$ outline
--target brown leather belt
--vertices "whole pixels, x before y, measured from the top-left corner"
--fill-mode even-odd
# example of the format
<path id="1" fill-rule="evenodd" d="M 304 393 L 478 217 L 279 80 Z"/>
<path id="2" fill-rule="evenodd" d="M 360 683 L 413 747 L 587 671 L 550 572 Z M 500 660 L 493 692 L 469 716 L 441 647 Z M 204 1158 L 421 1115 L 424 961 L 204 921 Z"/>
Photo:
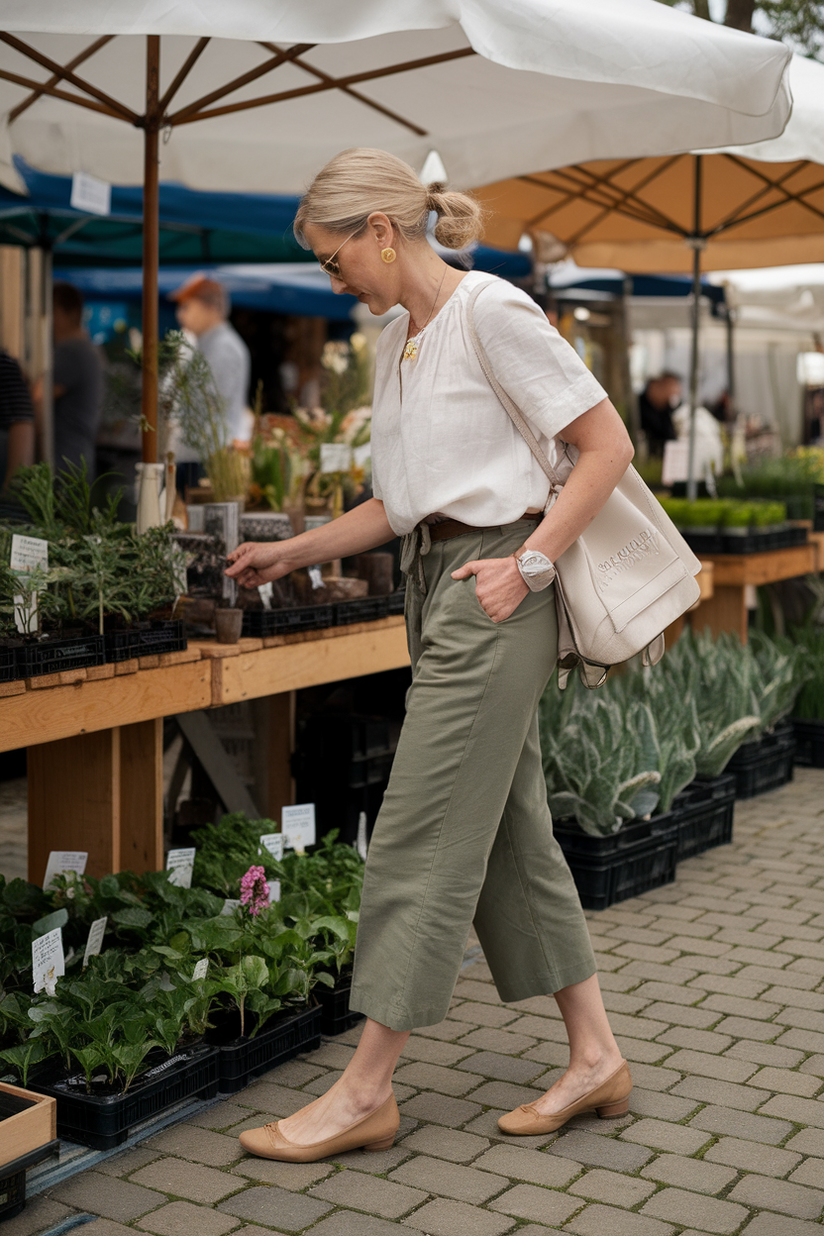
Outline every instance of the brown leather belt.
<path id="1" fill-rule="evenodd" d="M 430 541 L 435 542 L 450 539 L 466 534 L 498 530 L 501 525 L 478 527 L 466 524 L 458 520 L 449 518 L 430 525 L 429 529 Z M 540 522 L 543 516 L 543 512 L 530 512 L 524 514 L 520 519 Z"/>

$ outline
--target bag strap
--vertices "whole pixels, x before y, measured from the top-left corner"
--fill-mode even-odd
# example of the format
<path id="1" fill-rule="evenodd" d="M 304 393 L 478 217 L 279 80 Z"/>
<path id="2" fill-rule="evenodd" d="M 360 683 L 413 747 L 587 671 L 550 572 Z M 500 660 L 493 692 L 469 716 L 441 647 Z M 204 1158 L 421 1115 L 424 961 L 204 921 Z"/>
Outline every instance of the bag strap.
<path id="1" fill-rule="evenodd" d="M 559 477 L 517 405 L 501 385 L 495 376 L 487 354 L 478 335 L 474 317 L 474 305 L 480 293 L 494 281 L 488 280 L 478 286 L 470 293 L 466 308 L 466 319 L 471 340 L 483 373 L 507 414 L 543 470 L 550 482 L 550 492 L 547 504 L 548 509 L 554 493 L 561 485 Z"/>

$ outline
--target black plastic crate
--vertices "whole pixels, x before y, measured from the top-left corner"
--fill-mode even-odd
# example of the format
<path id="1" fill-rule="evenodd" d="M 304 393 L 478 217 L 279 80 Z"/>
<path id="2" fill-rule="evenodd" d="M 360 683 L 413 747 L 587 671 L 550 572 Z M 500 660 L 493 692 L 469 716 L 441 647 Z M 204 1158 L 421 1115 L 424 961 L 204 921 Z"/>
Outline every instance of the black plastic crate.
<path id="1" fill-rule="evenodd" d="M 573 820 L 554 821 L 554 834 L 569 864 L 584 908 L 598 910 L 674 881 L 678 844 L 678 821 L 671 812 L 643 820 L 629 821 L 616 833 L 604 837 L 587 835 Z"/>
<path id="2" fill-rule="evenodd" d="M 716 846 L 729 843 L 732 837 L 734 806 L 736 795 L 736 778 L 731 774 L 726 773 L 712 779 L 694 781 L 677 795 L 672 805 L 672 812 L 678 822 L 678 846 L 677 857 L 679 861 L 696 855 Z"/>
<path id="3" fill-rule="evenodd" d="M 692 533 L 689 528 L 684 528 L 681 533 L 694 553 L 717 554 L 715 553 L 730 552 L 724 550 L 724 539 L 720 533 Z"/>
<path id="4" fill-rule="evenodd" d="M 796 746 L 795 755 L 795 763 L 799 765 L 817 768 L 824 768 L 824 720 L 804 718 L 794 718 L 792 722 Z"/>
<path id="5" fill-rule="evenodd" d="M 748 531 L 743 534 L 736 534 L 725 531 L 722 535 L 722 553 L 734 555 L 749 554 L 763 552 L 777 547 L 775 534 L 771 531 Z"/>
<path id="6" fill-rule="evenodd" d="M 403 615 L 405 612 L 405 589 L 400 589 L 392 593 L 388 598 L 388 615 L 392 616 L 397 615 Z"/>
<path id="7" fill-rule="evenodd" d="M 151 621 L 145 625 L 104 634 L 106 662 L 115 663 L 138 657 L 180 651 L 187 649 L 187 641 L 183 621 L 179 620 Z"/>
<path id="8" fill-rule="evenodd" d="M 16 679 L 19 675 L 16 656 L 17 650 L 16 646 L 0 646 L 0 682 L 8 682 Z"/>
<path id="9" fill-rule="evenodd" d="M 781 722 L 772 732 L 764 735 L 761 739 L 743 744 L 730 760 L 725 771 L 736 777 L 736 798 L 745 799 L 779 788 L 792 780 L 796 745 L 793 726 L 791 722 Z"/>
<path id="10" fill-rule="evenodd" d="M 314 1005 L 278 1016 L 252 1039 L 237 1037 L 216 1043 L 219 1056 L 219 1074 L 218 1091 L 222 1094 L 235 1094 L 262 1074 L 292 1058 L 302 1051 L 313 1050 L 320 1046 L 321 1026 L 321 1008 Z M 223 1037 L 219 1027 L 216 1035 L 209 1036 L 219 1040 Z M 233 1020 L 231 1034 L 238 1027 Z"/>
<path id="11" fill-rule="evenodd" d="M 335 625 L 335 614 L 333 605 L 322 605 L 266 610 L 245 610 L 243 614 L 242 635 L 248 637 L 263 637 L 309 630 L 321 629 Z"/>
<path id="12" fill-rule="evenodd" d="M 813 527 L 814 531 L 824 531 L 824 484 L 814 484 L 813 489 Z"/>
<path id="13" fill-rule="evenodd" d="M 97 1149 L 110 1150 L 126 1141 L 132 1128 L 186 1099 L 196 1098 L 203 1100 L 215 1097 L 218 1092 L 219 1072 L 219 1052 L 217 1047 L 199 1043 L 183 1049 L 160 1061 L 134 1080 L 126 1093 L 87 1094 L 84 1074 L 47 1074 L 30 1082 L 29 1089 L 55 1097 L 57 1101 L 57 1132 L 60 1137 Z"/>
<path id="14" fill-rule="evenodd" d="M 332 988 L 318 984 L 313 990 L 314 997 L 318 1000 L 321 1015 L 320 1028 L 322 1035 L 335 1036 L 350 1029 L 363 1019 L 363 1013 L 351 1011 L 349 1005 L 351 989 L 351 975 L 342 979 Z"/>
<path id="15" fill-rule="evenodd" d="M 24 644 L 15 649 L 16 655 L 17 677 L 26 678 L 74 669 L 91 667 L 105 664 L 104 637 L 99 635 L 86 635 Z"/>
<path id="16" fill-rule="evenodd" d="M 356 599 L 335 603 L 335 625 L 339 626 L 368 621 L 373 621 L 388 616 L 389 610 L 389 596 L 375 596 Z"/>
<path id="17" fill-rule="evenodd" d="M 11 1161 L 0 1166 L 0 1222 L 13 1218 L 25 1209 L 26 1197 L 26 1172 L 28 1168 L 34 1166 L 53 1154 L 59 1153 L 60 1140 L 54 1139 Z"/>

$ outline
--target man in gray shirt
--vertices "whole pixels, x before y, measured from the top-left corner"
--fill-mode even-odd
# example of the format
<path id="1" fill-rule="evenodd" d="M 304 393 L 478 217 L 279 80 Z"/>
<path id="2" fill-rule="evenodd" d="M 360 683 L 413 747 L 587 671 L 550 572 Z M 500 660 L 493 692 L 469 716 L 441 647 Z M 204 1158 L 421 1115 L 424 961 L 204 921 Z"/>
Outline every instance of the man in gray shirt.
<path id="1" fill-rule="evenodd" d="M 91 342 L 83 325 L 83 302 L 80 292 L 71 284 L 59 281 L 53 287 L 54 381 L 54 452 L 56 473 L 66 468 L 66 461 L 80 467 L 85 462 L 89 480 L 93 482 L 96 472 L 96 439 L 101 417 L 104 388 L 104 369 L 99 349 Z M 33 394 L 37 412 L 42 398 L 42 384 L 38 383 Z"/>
<path id="2" fill-rule="evenodd" d="M 229 303 L 228 295 L 222 284 L 198 272 L 169 297 L 177 303 L 177 316 L 180 327 L 196 335 L 198 348 L 207 360 L 218 393 L 223 400 L 228 426 L 228 440 L 248 440 L 249 432 L 244 414 L 247 405 L 251 363 L 249 349 L 228 321 Z"/>

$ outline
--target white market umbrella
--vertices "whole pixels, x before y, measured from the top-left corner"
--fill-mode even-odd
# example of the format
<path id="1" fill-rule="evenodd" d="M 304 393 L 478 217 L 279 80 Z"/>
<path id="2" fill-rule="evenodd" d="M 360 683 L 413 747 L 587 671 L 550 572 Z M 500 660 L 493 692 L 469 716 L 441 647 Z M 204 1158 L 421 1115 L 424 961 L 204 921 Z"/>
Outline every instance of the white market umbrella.
<path id="1" fill-rule="evenodd" d="M 132 183 L 142 160 L 144 171 L 144 458 L 151 459 L 155 450 L 157 309 L 157 172 L 195 188 L 298 192 L 325 161 L 346 145 L 373 145 L 392 151 L 418 167 L 437 148 L 455 183 L 484 183 L 533 167 L 634 153 L 652 154 L 771 138 L 782 131 L 790 112 L 786 50 L 779 44 L 713 25 L 644 0 L 499 0 L 373 0 L 369 5 L 344 0 L 177 0 L 112 5 L 111 0 L 38 0 L 37 5 L 0 0 L 0 178 L 18 188 L 10 157 L 17 152 L 44 172 L 83 172 L 107 181 Z"/>

